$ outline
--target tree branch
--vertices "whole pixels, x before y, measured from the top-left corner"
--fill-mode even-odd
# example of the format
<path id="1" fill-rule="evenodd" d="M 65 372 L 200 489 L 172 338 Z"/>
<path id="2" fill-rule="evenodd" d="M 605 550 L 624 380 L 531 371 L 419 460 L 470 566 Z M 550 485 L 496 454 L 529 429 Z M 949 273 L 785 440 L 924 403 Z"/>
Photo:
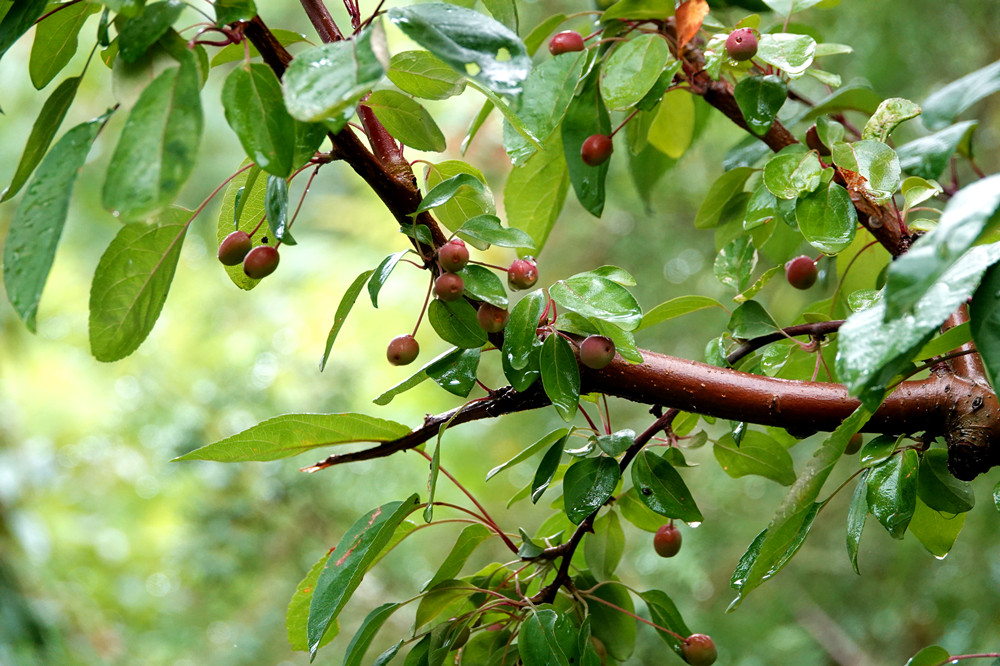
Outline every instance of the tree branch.
<path id="1" fill-rule="evenodd" d="M 343 40 L 343 36 L 333 19 L 332 16 L 322 0 L 301 0 L 302 6 L 317 32 L 323 42 L 328 43 Z"/>
<path id="2" fill-rule="evenodd" d="M 810 323 L 786 327 L 780 331 L 748 340 L 726 357 L 727 364 L 733 365 L 746 356 L 756 350 L 774 342 L 801 335 L 807 335 L 819 337 L 838 331 L 844 320 L 833 320 L 822 322 Z"/>

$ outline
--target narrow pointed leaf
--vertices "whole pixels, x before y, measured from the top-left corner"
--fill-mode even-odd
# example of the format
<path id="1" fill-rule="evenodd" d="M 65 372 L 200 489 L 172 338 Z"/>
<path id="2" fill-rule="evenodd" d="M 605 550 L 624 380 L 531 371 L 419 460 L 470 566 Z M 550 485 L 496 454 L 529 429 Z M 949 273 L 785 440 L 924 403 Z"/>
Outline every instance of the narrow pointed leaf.
<path id="1" fill-rule="evenodd" d="M 519 370 L 526 367 L 534 350 L 537 339 L 536 331 L 538 327 L 540 318 L 545 308 L 545 294 L 540 290 L 531 293 L 523 298 L 512 308 L 505 332 L 502 353 L 507 357 L 512 368 Z"/>
<path id="2" fill-rule="evenodd" d="M 362 666 L 365 654 L 381 627 L 401 605 L 397 602 L 387 602 L 374 609 L 365 617 L 357 631 L 347 646 L 343 666 Z"/>
<path id="3" fill-rule="evenodd" d="M 922 102 L 923 122 L 929 129 L 936 130 L 943 129 L 953 122 L 958 116 L 974 104 L 986 97 L 1000 90 L 1000 60 L 954 81 L 934 93 Z"/>
<path id="4" fill-rule="evenodd" d="M 386 281 L 401 258 L 407 254 L 410 250 L 404 250 L 392 254 L 384 258 L 383 260 L 375 270 L 368 285 L 368 291 L 373 307 L 378 307 L 378 296 Z"/>
<path id="5" fill-rule="evenodd" d="M 1000 265 L 995 264 L 987 271 L 975 293 L 969 308 L 971 334 L 978 352 L 985 366 L 988 378 L 995 390 L 1000 384 Z"/>
<path id="6" fill-rule="evenodd" d="M 860 477 L 852 497 L 847 516 L 846 546 L 854 571 L 860 575 L 858 563 L 858 550 L 868 511 L 867 496 L 867 477 L 869 472 L 865 470 Z"/>
<path id="7" fill-rule="evenodd" d="M 676 297 L 656 306 L 644 314 L 640 326 L 635 330 L 637 331 L 692 312 L 713 307 L 724 308 L 718 301 L 710 297 L 695 295 Z"/>
<path id="8" fill-rule="evenodd" d="M 288 218 L 288 183 L 283 177 L 268 175 L 265 193 L 265 209 L 267 216 L 268 227 L 273 241 L 280 241 L 287 245 L 297 245 L 295 241 L 287 230 Z"/>
<path id="9" fill-rule="evenodd" d="M 280 82 L 270 68 L 264 64 L 252 63 L 235 68 L 227 77 L 222 93 L 222 100 L 227 122 L 236 134 L 249 158 L 265 171 L 282 178 L 290 176 L 296 144 L 296 128 L 294 120 L 285 109 Z"/>
<path id="10" fill-rule="evenodd" d="M 532 503 L 536 503 L 548 487 L 556 473 L 562 456 L 565 438 L 561 438 L 549 447 L 539 464 L 537 468 L 530 487 L 530 495 Z"/>
<path id="11" fill-rule="evenodd" d="M 657 633 L 664 642 L 676 653 L 678 657 L 682 657 L 682 641 L 677 636 L 687 637 L 692 634 L 671 598 L 664 592 L 660 590 L 650 590 L 639 594 L 649 610 L 650 618 L 657 626 L 665 628 L 671 633 L 657 629 Z"/>
<path id="12" fill-rule="evenodd" d="M 348 315 L 353 307 L 365 284 L 375 271 L 368 270 L 363 272 L 353 281 L 344 294 L 335 313 L 334 322 L 327 337 L 325 349 L 320 364 L 320 372 L 324 370 L 334 343 Z"/>
<path id="13" fill-rule="evenodd" d="M 325 553 L 311 568 L 304 578 L 300 581 L 288 605 L 286 613 L 286 629 L 288 641 L 293 650 L 308 651 L 307 635 L 306 630 L 310 604 L 317 580 L 325 565 L 329 554 Z M 339 627 L 335 621 L 324 636 L 321 645 L 329 643 L 339 632 Z"/>
<path id="14" fill-rule="evenodd" d="M 490 479 L 494 476 L 502 471 L 518 464 L 526 460 L 542 450 L 552 446 L 557 441 L 562 440 L 561 446 L 565 445 L 565 441 L 569 434 L 569 430 L 565 428 L 561 428 L 546 435 L 528 447 L 523 450 L 506 462 L 490 470 L 486 476 L 486 480 Z"/>
<path id="15" fill-rule="evenodd" d="M 933 134 L 909 142 L 897 148 L 901 169 L 906 172 L 927 179 L 937 179 L 943 173 L 951 158 L 962 146 L 970 144 L 972 135 L 979 125 L 978 121 L 969 120 L 953 125 Z"/>
<path id="16" fill-rule="evenodd" d="M 480 348 L 456 349 L 450 354 L 427 366 L 426 371 L 427 375 L 448 392 L 463 398 L 468 396 L 476 382 L 476 374 L 480 359 Z"/>
<path id="17" fill-rule="evenodd" d="M 44 13 L 49 0 L 19 0 L 10 7 L 0 22 L 0 59 L 7 51 L 23 34 L 29 30 L 37 19 Z"/>
<path id="18" fill-rule="evenodd" d="M 605 201 L 605 182 L 611 159 L 597 166 L 586 165 L 582 160 L 581 153 L 582 147 L 587 138 L 596 134 L 610 135 L 611 129 L 610 116 L 599 91 L 597 70 L 585 79 L 580 91 L 570 102 L 561 126 L 561 138 L 569 180 L 580 203 L 589 212 L 598 218 L 602 213 Z M 540 249 L 542 241 L 535 237 Z"/>
<path id="19" fill-rule="evenodd" d="M 562 153 L 561 138 L 558 132 L 553 132 L 546 141 L 541 150 L 537 150 L 525 163 L 512 169 L 504 188 L 504 206 L 509 225 L 521 231 L 532 239 L 535 252 L 541 251 L 564 205 L 569 186 L 568 168 Z"/>
<path id="20" fill-rule="evenodd" d="M 424 591 L 433 588 L 446 580 L 456 578 L 472 553 L 482 542 L 495 534 L 483 524 L 472 524 L 463 529 L 448 555 L 442 561 L 434 575 L 420 590 Z"/>
<path id="21" fill-rule="evenodd" d="M 36 29 L 29 60 L 29 73 L 32 83 L 36 89 L 42 89 L 68 64 L 77 51 L 79 31 L 90 15 L 100 10 L 97 5 L 82 2 L 77 4 L 67 6 L 40 23 Z"/>

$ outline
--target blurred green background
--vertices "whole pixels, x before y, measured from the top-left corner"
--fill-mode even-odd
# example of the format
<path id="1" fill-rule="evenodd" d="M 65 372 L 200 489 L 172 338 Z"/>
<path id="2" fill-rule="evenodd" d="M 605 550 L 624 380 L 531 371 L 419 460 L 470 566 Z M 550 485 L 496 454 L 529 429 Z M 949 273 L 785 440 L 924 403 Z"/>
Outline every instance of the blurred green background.
<path id="1" fill-rule="evenodd" d="M 288 650 L 284 610 L 298 580 L 356 518 L 376 505 L 425 490 L 427 463 L 414 452 L 305 475 L 297 470 L 327 454 L 322 451 L 268 464 L 169 463 L 170 458 L 281 413 L 362 411 L 416 426 L 424 416 L 456 406 L 453 396 L 426 384 L 380 409 L 370 400 L 412 372 L 384 363 L 384 344 L 411 328 L 425 289 L 424 277 L 402 264 L 383 291 L 378 311 L 360 298 L 322 375 L 317 367 L 338 301 L 351 279 L 405 245 L 382 206 L 345 165 L 326 166 L 315 181 L 279 270 L 249 294 L 233 287 L 214 257 L 217 199 L 191 228 L 162 317 L 146 343 L 128 359 L 106 366 L 89 356 L 87 334 L 88 285 L 98 259 L 120 225 L 99 204 L 100 185 L 116 132 L 102 134 L 77 184 L 71 214 L 40 309 L 37 335 L 30 335 L 4 299 L 0 311 L 0 664 L 306 664 L 307 656 Z M 900 664 L 925 644 L 938 643 L 954 653 L 1000 649 L 1000 541 L 989 495 L 997 474 L 974 483 L 981 505 L 971 512 L 954 551 L 938 562 L 910 536 L 898 543 L 871 523 L 861 544 L 861 577 L 853 574 L 844 547 L 844 521 L 851 485 L 822 513 L 805 547 L 779 578 L 753 594 L 736 613 L 725 615 L 733 566 L 754 535 L 765 527 L 784 489 L 763 479 L 725 477 L 707 447 L 688 453 L 700 466 L 684 472 L 707 519 L 702 527 L 684 531 L 685 548 L 671 561 L 653 554 L 650 535 L 624 524 L 629 543 L 620 576 L 636 588 L 660 587 L 674 598 L 692 629 L 715 637 L 723 664 Z M 599 221 L 570 201 L 539 262 L 544 284 L 605 262 L 624 266 L 640 280 L 636 293 L 645 308 L 686 293 L 725 296 L 712 275 L 713 236 L 693 229 L 691 220 L 727 149 L 742 137 L 716 113 L 699 142 L 657 186 L 649 211 L 639 200 L 622 158 L 612 160 L 609 207 Z M 856 53 L 831 60 L 834 72 L 868 78 L 881 95 L 921 99 L 948 81 L 1000 58 L 1000 14 L 990 2 L 913 0 L 906 3 L 845 2 L 834 10 L 812 9 L 794 17 L 827 40 L 852 44 Z M 508 531 L 533 530 L 552 512 L 546 502 L 504 504 L 534 473 L 526 464 L 485 483 L 484 473 L 559 424 L 548 410 L 455 429 L 444 438 L 443 465 L 465 482 Z M 447 524 L 425 528 L 406 540 L 368 576 L 341 618 L 341 636 L 321 652 L 316 663 L 337 663 L 361 617 L 384 600 L 408 600 L 431 575 L 462 526 Z M 24 39 L 0 63 L 4 91 L 0 121 L 0 183 L 7 183 L 47 91 L 33 91 L 26 70 L 30 39 Z M 214 71 L 203 97 L 207 122 L 201 161 L 181 200 L 194 208 L 243 158 L 237 141 L 223 121 L 218 93 L 227 66 Z M 724 314 L 707 311 L 643 332 L 642 346 L 700 360 L 705 344 L 725 326 Z M 110 71 L 95 60 L 63 130 L 97 115 L 112 104 Z M 498 126 L 493 118 L 474 143 L 467 159 L 484 170 L 499 200 L 506 174 Z M 981 120 L 977 139 L 980 167 L 996 172 L 1000 125 L 997 95 L 967 113 Z M 471 93 L 432 107 L 448 137 L 451 159 L 481 100 Z M 259 11 L 271 26 L 312 32 L 297 2 L 258 0 Z M 765 293 L 772 311 L 791 322 L 805 304 L 805 296 L 775 282 Z M 663 663 L 664 648 L 652 631 L 642 626 L 632 664 Z M 522 35 L 547 13 L 581 4 L 541 1 L 523 4 Z M 413 608 L 394 617 L 368 654 L 373 656 L 409 629 Z M 615 403 L 614 426 L 643 429 L 649 419 L 641 407 Z M 63 75 L 79 72 L 96 27 L 96 14 L 82 31 L 81 52 Z M 467 572 L 508 553 L 488 543 L 470 561 Z M 422 361 L 444 350 L 445 344 L 421 330 Z M 6 231 L 17 201 L 0 206 L 0 230 Z M 900 142 L 919 135 L 919 123 L 909 123 L 896 137 Z M 827 487 L 831 490 L 853 470 L 845 461 Z M 463 498 L 442 480 L 441 499 L 461 502 Z M 746 13 L 734 9 L 714 14 L 730 24 Z M 507 264 L 512 255 L 493 249 L 484 259 Z M 801 465 L 815 439 L 792 450 Z M 389 32 L 393 52 L 406 48 L 399 33 Z M 481 376 L 489 385 L 502 381 L 492 368 Z M 330 2 L 336 19 L 347 26 L 342 7 Z M 120 130 L 125 114 L 118 113 L 108 129 Z"/>

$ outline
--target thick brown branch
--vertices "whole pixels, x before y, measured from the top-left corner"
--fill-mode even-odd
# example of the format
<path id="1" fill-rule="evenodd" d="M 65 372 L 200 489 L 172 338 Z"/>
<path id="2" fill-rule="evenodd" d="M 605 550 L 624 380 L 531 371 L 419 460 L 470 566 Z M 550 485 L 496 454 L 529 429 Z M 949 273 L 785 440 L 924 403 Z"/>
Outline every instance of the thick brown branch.
<path id="1" fill-rule="evenodd" d="M 970 353 L 952 359 L 949 364 L 955 375 L 985 386 L 989 385 L 984 365 L 978 353 Z M 963 305 L 959 310 L 947 319 L 941 328 L 943 332 L 969 321 L 967 306 Z M 960 351 L 970 351 L 975 352 L 975 347 L 973 343 L 969 342 L 959 348 Z"/>

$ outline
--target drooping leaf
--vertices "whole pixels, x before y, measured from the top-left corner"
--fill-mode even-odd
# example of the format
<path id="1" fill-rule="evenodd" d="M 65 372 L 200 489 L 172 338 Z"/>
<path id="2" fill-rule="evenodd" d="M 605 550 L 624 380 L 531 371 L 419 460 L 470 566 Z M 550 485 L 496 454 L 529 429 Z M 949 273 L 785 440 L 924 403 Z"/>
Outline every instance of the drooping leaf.
<path id="1" fill-rule="evenodd" d="M 29 73 L 32 83 L 36 89 L 42 89 L 68 64 L 77 51 L 79 32 L 89 17 L 100 9 L 98 5 L 83 2 L 73 5 L 69 5 L 50 16 L 39 24 L 36 30 L 29 60 Z"/>
<path id="2" fill-rule="evenodd" d="M 286 631 L 288 641 L 293 650 L 308 651 L 308 644 L 306 630 L 309 608 L 316 582 L 325 565 L 329 554 L 325 553 L 311 568 L 304 578 L 300 581 L 288 605 L 286 613 Z M 330 642 L 339 632 L 339 625 L 334 621 L 324 636 L 321 646 Z"/>
<path id="3" fill-rule="evenodd" d="M 566 162 L 563 158 L 560 134 L 555 132 L 547 139 L 542 150 L 538 150 L 522 165 L 512 169 L 504 188 L 504 205 L 509 225 L 524 232 L 533 240 L 534 252 L 541 251 L 564 205 L 569 186 Z M 526 254 L 523 247 L 519 253 Z"/>
<path id="4" fill-rule="evenodd" d="M 386 602 L 372 610 L 363 620 L 360 626 L 347 647 L 343 666 L 362 666 L 365 653 L 381 627 L 401 605 L 397 602 Z"/>
<path id="5" fill-rule="evenodd" d="M 796 480 L 792 459 L 786 448 L 763 432 L 748 430 L 738 446 L 730 434 L 725 435 L 716 441 L 713 452 L 722 469 L 731 477 L 738 478 L 748 475 L 758 475 L 775 481 L 783 485 L 791 485 Z"/>
<path id="6" fill-rule="evenodd" d="M 649 128 L 648 142 L 663 153 L 672 158 L 678 159 L 685 153 L 693 141 L 696 124 L 695 105 L 691 94 L 683 90 L 675 90 L 664 94 Z"/>
<path id="7" fill-rule="evenodd" d="M 363 103 L 372 109 L 379 120 L 394 138 L 417 150 L 439 152 L 446 148 L 445 137 L 429 112 L 412 98 L 392 90 L 380 90 L 373 92 Z"/>
<path id="8" fill-rule="evenodd" d="M 813 247 L 827 255 L 835 255 L 850 246 L 853 241 L 858 223 L 857 212 L 846 189 L 831 181 L 828 186 L 796 199 L 795 214 L 796 222 L 803 236 Z"/>
<path id="9" fill-rule="evenodd" d="M 393 56 L 386 74 L 395 85 L 408 94 L 426 99 L 441 100 L 460 94 L 465 88 L 465 78 L 430 52 L 419 50 L 399 52 Z"/>
<path id="10" fill-rule="evenodd" d="M 373 307 L 378 307 L 378 296 L 382 288 L 398 263 L 410 250 L 403 250 L 387 256 L 383 260 L 375 270 L 368 284 L 368 291 Z"/>
<path id="11" fill-rule="evenodd" d="M 626 661 L 634 651 L 637 634 L 637 622 L 634 617 L 635 609 L 630 592 L 624 585 L 616 582 L 597 586 L 597 579 L 585 572 L 574 578 L 574 584 L 580 589 L 597 588 L 586 595 L 588 617 L 592 635 L 603 643 L 609 658 L 621 662 Z M 602 661 L 598 658 L 596 662 L 591 662 L 595 666 Z"/>
<path id="12" fill-rule="evenodd" d="M 216 0 L 213 4 L 216 17 L 216 24 L 221 26 L 239 21 L 250 21 L 257 15 L 257 11 L 254 0 Z"/>
<path id="13" fill-rule="evenodd" d="M 297 244 L 288 231 L 288 183 L 283 177 L 268 175 L 265 193 L 265 209 L 267 216 L 268 227 L 273 240 L 282 242 L 287 245 L 293 245 Z"/>
<path id="14" fill-rule="evenodd" d="M 586 535 L 583 542 L 584 554 L 587 564 L 592 573 L 604 580 L 611 580 L 624 553 L 625 541 L 624 533 L 617 511 L 609 511 L 597 518 L 594 522 L 594 531 Z"/>
<path id="15" fill-rule="evenodd" d="M 694 226 L 699 229 L 707 229 L 716 227 L 719 223 L 723 210 L 730 201 L 741 193 L 746 182 L 755 171 L 748 167 L 738 167 L 725 172 L 713 183 L 695 217 Z"/>
<path id="16" fill-rule="evenodd" d="M 402 424 L 357 413 L 340 413 L 336 414 L 287 414 L 266 420 L 241 432 L 219 441 L 196 449 L 172 460 L 210 460 L 220 462 L 269 461 L 296 455 L 315 448 L 353 442 L 377 442 L 392 441 L 409 433 L 410 429 Z"/>
<path id="17" fill-rule="evenodd" d="M 126 63 L 135 63 L 159 39 L 164 36 L 178 18 L 185 7 L 185 3 L 180 0 L 163 0 L 145 5 L 140 13 L 125 20 L 121 25 L 118 40 L 118 54 Z"/>
<path id="18" fill-rule="evenodd" d="M 647 607 L 651 620 L 658 626 L 670 631 L 655 630 L 661 639 L 676 653 L 678 657 L 682 657 L 682 642 L 677 636 L 686 637 L 692 634 L 682 617 L 678 609 L 670 597 L 661 590 L 656 589 L 639 593 Z"/>
<path id="19" fill-rule="evenodd" d="M 894 452 L 899 441 L 896 436 L 888 435 L 879 435 L 863 445 L 859 457 L 859 463 L 860 467 L 865 468 L 873 467 L 885 460 Z"/>
<path id="20" fill-rule="evenodd" d="M 260 169 L 254 166 L 236 175 L 230 183 L 223 196 L 223 201 L 217 222 L 216 237 L 220 244 L 227 235 L 238 229 L 250 235 L 254 246 L 261 245 L 270 232 L 268 226 L 261 224 L 265 208 L 267 178 Z M 229 278 L 238 287 L 245 290 L 253 289 L 259 281 L 246 275 L 241 264 L 224 267 Z M 247 166 L 248 162 L 244 162 L 243 167 Z"/>
<path id="21" fill-rule="evenodd" d="M 593 512 L 598 510 L 611 496 L 620 478 L 619 464 L 613 459 L 605 455 L 592 458 L 584 458 L 573 463 L 567 470 L 563 480 L 564 504 L 566 514 L 570 521 L 577 525 Z"/>
<path id="22" fill-rule="evenodd" d="M 540 352 L 539 361 L 542 384 L 547 395 L 561 417 L 568 422 L 575 418 L 580 395 L 580 375 L 576 357 L 569 344 L 560 334 L 550 334 L 543 343 Z"/>
<path id="23" fill-rule="evenodd" d="M 325 349 L 320 364 L 320 372 L 324 370 L 334 343 L 348 315 L 353 307 L 365 284 L 372 275 L 375 270 L 365 270 L 355 279 L 345 292 L 336 310 L 333 324 L 327 337 Z"/>
<path id="24" fill-rule="evenodd" d="M 912 517 L 908 525 L 908 531 L 934 556 L 940 558 L 948 554 L 954 545 L 965 522 L 966 513 L 952 514 L 935 510 L 927 506 L 918 495 Z"/>
<path id="25" fill-rule="evenodd" d="M 743 79 L 735 86 L 734 96 L 746 122 L 752 132 L 758 135 L 764 135 L 772 125 L 776 115 L 783 105 L 787 98 L 788 87 L 780 77 L 773 75 L 748 77 Z"/>
<path id="26" fill-rule="evenodd" d="M 448 302 L 435 299 L 430 304 L 428 310 L 428 318 L 433 328 L 443 340 L 460 348 L 478 348 L 487 343 L 487 334 L 478 324 L 475 309 L 464 299 Z"/>
<path id="27" fill-rule="evenodd" d="M 273 175 L 285 178 L 291 174 L 296 143 L 296 129 L 294 120 L 285 109 L 280 82 L 268 65 L 254 63 L 235 68 L 227 77 L 222 93 L 222 100 L 227 122 L 237 135 L 248 156 L 257 166 Z"/>
<path id="28" fill-rule="evenodd" d="M 151 331 L 162 309 L 175 271 L 181 248 L 188 226 L 193 217 L 191 211 L 176 207 L 166 209 L 153 223 L 136 222 L 123 226 L 100 259 L 91 285 L 89 328 L 91 351 L 98 360 L 107 362 L 121 359 L 135 351 Z"/>
<path id="29" fill-rule="evenodd" d="M 901 454 L 892 456 L 882 465 L 872 468 L 867 480 L 868 487 L 867 498 L 869 509 L 893 538 L 902 539 L 913 514 L 917 493 L 917 478 L 918 456 L 914 450 L 905 450 Z"/>
<path id="30" fill-rule="evenodd" d="M 657 81 L 663 68 L 672 57 L 666 42 L 660 34 L 642 34 L 623 43 L 613 50 L 602 66 L 600 85 L 601 94 L 608 108 L 614 110 L 623 110 L 636 104 L 645 96 Z"/>
<path id="31" fill-rule="evenodd" d="M 519 300 L 511 310 L 505 333 L 502 352 L 513 369 L 519 370 L 526 367 L 535 349 L 539 320 L 545 308 L 546 299 L 543 291 L 539 290 L 532 293 Z"/>
<path id="32" fill-rule="evenodd" d="M 460 534 L 448 555 L 444 558 L 433 576 L 420 590 L 424 591 L 433 588 L 446 580 L 455 578 L 459 573 L 471 554 L 481 543 L 494 534 L 489 528 L 481 524 L 473 524 L 465 527 Z"/>
<path id="33" fill-rule="evenodd" d="M 917 490 L 919 498 L 932 510 L 954 514 L 970 511 L 975 506 L 975 496 L 972 486 L 968 482 L 957 479 L 950 472 L 947 465 L 948 457 L 947 451 L 942 449 L 932 449 L 925 452 L 919 462 L 918 483 Z"/>
<path id="34" fill-rule="evenodd" d="M 724 306 L 714 299 L 706 296 L 692 295 L 676 297 L 660 304 L 651 309 L 644 314 L 641 322 L 636 331 L 652 326 L 689 313 L 708 308 L 717 307 L 725 310 Z"/>
<path id="35" fill-rule="evenodd" d="M 326 632 L 361 581 L 372 562 L 388 543 L 399 524 L 417 507 L 418 499 L 415 494 L 406 500 L 387 503 L 363 515 L 343 536 L 337 546 L 330 554 L 317 582 L 310 606 L 307 628 L 308 645 L 311 656 L 314 657 Z"/>
<path id="36" fill-rule="evenodd" d="M 865 470 L 860 477 L 852 497 L 847 516 L 846 543 L 848 554 L 855 572 L 860 575 L 858 563 L 858 550 L 868 511 L 867 496 L 867 477 L 869 472 Z"/>
<path id="37" fill-rule="evenodd" d="M 170 68 L 155 78 L 142 93 L 130 113 L 110 161 L 102 195 L 104 207 L 128 218 L 136 218 L 154 213 L 170 203 L 190 175 L 196 163 L 203 124 L 198 77 L 194 64 L 189 59 L 178 68 Z"/>
<path id="38" fill-rule="evenodd" d="M 933 645 L 924 648 L 906 662 L 905 666 L 937 666 L 948 662 L 950 655 L 948 652 L 939 646 Z"/>
<path id="39" fill-rule="evenodd" d="M 605 182 L 610 160 L 596 166 L 587 165 L 582 161 L 581 150 L 586 139 L 595 134 L 609 135 L 611 131 L 610 117 L 599 91 L 597 70 L 588 75 L 582 85 L 579 93 L 571 100 L 561 126 L 561 141 L 565 159 L 559 159 L 557 163 L 567 164 L 569 180 L 572 184 L 577 198 L 585 209 L 593 215 L 598 217 L 602 214 L 605 201 Z M 541 243 L 536 236 L 536 243 Z"/>
<path id="40" fill-rule="evenodd" d="M 632 462 L 632 481 L 637 490 L 638 496 L 647 507 L 660 515 L 690 522 L 701 522 L 703 517 L 683 479 L 669 462 L 645 450 Z"/>
<path id="41" fill-rule="evenodd" d="M 48 0 L 20 0 L 10 6 L 0 22 L 0 59 L 11 46 L 26 32 L 30 29 L 35 22 L 44 12 Z"/>
<path id="42" fill-rule="evenodd" d="M 922 104 L 924 125 L 933 130 L 943 129 L 953 122 L 958 116 L 974 104 L 1000 90 L 1000 60 L 954 81 L 929 96 Z"/>
<path id="43" fill-rule="evenodd" d="M 109 117 L 110 113 L 72 128 L 57 143 L 53 150 L 42 162 L 17 210 L 14 214 L 4 245 L 3 270 L 5 287 L 11 304 L 30 330 L 34 332 L 38 305 L 48 276 L 67 216 L 70 198 L 76 179 L 99 132 Z"/>

